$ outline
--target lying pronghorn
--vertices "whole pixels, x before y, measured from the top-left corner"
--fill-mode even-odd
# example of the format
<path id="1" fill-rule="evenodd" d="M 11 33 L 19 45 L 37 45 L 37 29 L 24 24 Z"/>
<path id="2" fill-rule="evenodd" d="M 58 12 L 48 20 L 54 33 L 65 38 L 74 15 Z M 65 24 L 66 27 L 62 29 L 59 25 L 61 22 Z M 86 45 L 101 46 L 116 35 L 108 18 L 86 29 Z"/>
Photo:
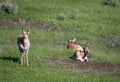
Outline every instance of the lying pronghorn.
<path id="1" fill-rule="evenodd" d="M 30 42 L 28 38 L 28 35 L 30 31 L 30 28 L 27 32 L 22 29 L 22 35 L 19 36 L 18 39 L 17 43 L 20 51 L 21 59 L 20 58 L 21 62 L 21 65 L 23 65 L 23 62 L 26 62 L 28 67 L 29 64 L 28 61 L 28 53 L 30 46 Z"/>
<path id="2" fill-rule="evenodd" d="M 88 63 L 88 59 L 87 56 L 89 52 L 90 49 L 87 47 L 83 47 L 83 51 L 77 50 L 75 52 L 72 58 L 76 60 L 78 60 L 82 62 L 83 61 L 87 61 Z"/>
<path id="3" fill-rule="evenodd" d="M 68 46 L 67 44 L 68 49 L 71 49 L 75 51 L 78 50 L 83 51 L 83 49 L 80 45 L 73 43 L 77 40 L 76 39 L 70 40 L 72 39 L 68 40 Z"/>

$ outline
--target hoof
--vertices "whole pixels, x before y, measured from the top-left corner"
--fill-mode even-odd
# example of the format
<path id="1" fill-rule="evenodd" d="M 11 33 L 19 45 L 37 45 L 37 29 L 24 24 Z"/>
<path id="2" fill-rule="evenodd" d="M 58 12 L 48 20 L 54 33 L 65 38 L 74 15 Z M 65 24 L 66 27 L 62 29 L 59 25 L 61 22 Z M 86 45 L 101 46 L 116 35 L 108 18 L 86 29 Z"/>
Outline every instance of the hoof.
<path id="1" fill-rule="evenodd" d="M 29 66 L 29 64 L 26 65 Z"/>

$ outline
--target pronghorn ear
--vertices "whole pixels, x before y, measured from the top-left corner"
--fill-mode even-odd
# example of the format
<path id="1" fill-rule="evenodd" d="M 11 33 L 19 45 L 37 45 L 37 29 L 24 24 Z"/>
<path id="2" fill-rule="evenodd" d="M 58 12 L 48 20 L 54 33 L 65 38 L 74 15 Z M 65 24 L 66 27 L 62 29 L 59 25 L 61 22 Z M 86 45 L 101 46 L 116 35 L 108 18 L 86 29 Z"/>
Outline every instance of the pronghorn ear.
<path id="1" fill-rule="evenodd" d="M 74 43 L 76 40 L 76 38 L 74 38 L 73 41 Z"/>
<path id="2" fill-rule="evenodd" d="M 22 32 L 24 35 L 25 31 L 22 27 Z"/>
<path id="3" fill-rule="evenodd" d="M 68 43 L 70 43 L 70 40 L 68 40 Z"/>
<path id="4" fill-rule="evenodd" d="M 27 32 L 27 34 L 29 34 L 31 30 L 30 27 Z"/>

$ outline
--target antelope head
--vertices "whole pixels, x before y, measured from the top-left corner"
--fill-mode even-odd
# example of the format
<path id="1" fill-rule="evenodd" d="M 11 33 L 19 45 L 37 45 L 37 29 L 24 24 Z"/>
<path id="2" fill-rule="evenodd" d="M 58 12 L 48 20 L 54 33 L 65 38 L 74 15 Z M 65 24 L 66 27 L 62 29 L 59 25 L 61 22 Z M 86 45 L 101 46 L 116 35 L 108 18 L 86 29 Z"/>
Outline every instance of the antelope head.
<path id="1" fill-rule="evenodd" d="M 22 27 L 22 34 L 24 39 L 28 39 L 28 36 L 30 32 L 30 30 L 29 28 L 26 32 Z"/>
<path id="2" fill-rule="evenodd" d="M 71 44 L 69 43 L 74 43 L 76 41 L 75 37 L 72 41 L 71 39 L 67 41 L 69 42 L 67 43 Z"/>
<path id="3" fill-rule="evenodd" d="M 84 51 L 87 55 L 89 53 L 90 49 L 90 47 L 84 46 L 83 47 Z"/>

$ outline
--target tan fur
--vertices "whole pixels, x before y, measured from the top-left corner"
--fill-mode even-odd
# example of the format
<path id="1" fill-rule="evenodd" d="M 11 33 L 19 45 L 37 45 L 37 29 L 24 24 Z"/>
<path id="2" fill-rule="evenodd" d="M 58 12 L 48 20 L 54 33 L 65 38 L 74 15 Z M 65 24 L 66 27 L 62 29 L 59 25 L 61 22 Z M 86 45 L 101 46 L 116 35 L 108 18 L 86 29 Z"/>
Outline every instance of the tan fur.
<path id="1" fill-rule="evenodd" d="M 73 43 L 70 43 L 69 45 L 69 49 L 71 49 L 75 51 L 79 49 L 80 47 L 81 49 L 81 46 Z"/>
<path id="2" fill-rule="evenodd" d="M 21 59 L 20 57 L 21 63 L 22 66 L 25 61 L 27 64 L 27 66 L 29 66 L 28 59 L 28 53 L 30 46 L 30 42 L 28 36 L 28 35 L 30 31 L 29 29 L 26 33 L 23 29 L 22 32 L 23 30 L 22 36 L 21 34 L 18 38 L 18 42 L 17 40 L 18 47 L 20 51 Z"/>
<path id="3" fill-rule="evenodd" d="M 19 35 L 18 38 L 19 39 L 23 38 L 23 35 Z"/>
<path id="4" fill-rule="evenodd" d="M 82 51 L 78 50 L 74 52 L 73 58 L 76 60 L 78 60 L 82 62 L 83 61 L 87 61 L 88 62 L 87 54 L 89 53 L 89 48 L 87 47 L 85 47 L 84 51 Z M 84 55 L 86 55 L 85 58 L 84 57 L 83 59 Z"/>
<path id="5" fill-rule="evenodd" d="M 74 55 L 76 58 L 81 57 L 83 56 L 84 52 L 82 52 L 78 50 L 77 50 Z"/>
<path id="6" fill-rule="evenodd" d="M 83 51 L 83 49 L 80 45 L 73 43 L 77 40 L 75 39 L 71 40 L 68 40 L 68 45 L 66 46 L 70 49 L 74 50 L 74 51 L 78 50 Z"/>
<path id="7" fill-rule="evenodd" d="M 78 60 L 82 62 L 83 61 L 84 61 L 82 58 L 84 54 L 84 52 L 82 52 L 78 50 L 76 51 L 75 52 L 73 56 L 75 60 Z"/>

